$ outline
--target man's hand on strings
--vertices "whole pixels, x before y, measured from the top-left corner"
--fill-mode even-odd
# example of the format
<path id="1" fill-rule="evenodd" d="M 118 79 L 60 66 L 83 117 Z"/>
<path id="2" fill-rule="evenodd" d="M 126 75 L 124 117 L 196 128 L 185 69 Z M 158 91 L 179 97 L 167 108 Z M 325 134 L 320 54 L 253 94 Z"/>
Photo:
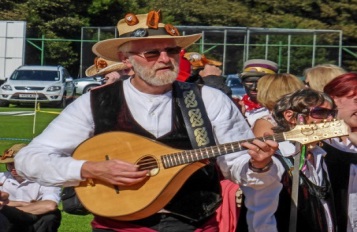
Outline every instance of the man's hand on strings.
<path id="1" fill-rule="evenodd" d="M 84 163 L 81 170 L 81 174 L 83 178 L 90 179 L 99 179 L 111 184 L 124 186 L 128 186 L 136 184 L 142 181 L 148 177 L 148 170 L 140 171 L 139 166 L 134 164 L 119 160 L 106 160 L 108 161 L 94 162 L 88 161 Z"/>

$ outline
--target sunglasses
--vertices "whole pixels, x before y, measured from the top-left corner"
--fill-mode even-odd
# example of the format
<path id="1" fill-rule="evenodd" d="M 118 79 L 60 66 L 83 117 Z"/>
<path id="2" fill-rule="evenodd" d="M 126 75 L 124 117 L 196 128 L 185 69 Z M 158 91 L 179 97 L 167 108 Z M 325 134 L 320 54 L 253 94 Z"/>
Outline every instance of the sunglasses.
<path id="1" fill-rule="evenodd" d="M 258 81 L 246 81 L 248 82 L 243 82 L 243 85 L 249 89 L 251 90 L 255 90 L 257 87 L 257 85 Z"/>
<path id="2" fill-rule="evenodd" d="M 337 110 L 323 108 L 321 107 L 315 107 L 310 110 L 309 115 L 310 116 L 313 118 L 318 119 L 326 119 L 330 116 L 332 116 L 334 119 L 337 114 Z"/>
<path id="3" fill-rule="evenodd" d="M 137 55 L 143 58 L 148 59 L 158 58 L 161 54 L 161 52 L 166 52 L 168 56 L 173 55 L 177 55 L 181 52 L 182 48 L 178 46 L 174 47 L 168 47 L 161 50 L 156 49 L 154 50 L 147 51 L 139 53 L 135 52 L 127 52 L 129 53 Z"/>

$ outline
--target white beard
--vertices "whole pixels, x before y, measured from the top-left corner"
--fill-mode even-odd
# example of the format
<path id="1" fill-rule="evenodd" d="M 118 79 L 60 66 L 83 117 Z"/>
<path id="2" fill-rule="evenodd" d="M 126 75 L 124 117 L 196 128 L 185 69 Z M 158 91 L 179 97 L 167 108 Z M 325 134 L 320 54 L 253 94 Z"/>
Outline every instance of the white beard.
<path id="1" fill-rule="evenodd" d="M 136 61 L 131 55 L 129 59 L 137 76 L 138 76 L 146 82 L 151 85 L 156 86 L 161 86 L 173 83 L 176 79 L 178 74 L 178 64 L 175 60 L 170 66 L 172 66 L 174 70 L 168 70 L 160 74 L 155 73 L 158 69 L 163 67 L 163 65 L 157 64 L 153 67 L 149 69 L 149 68 L 146 67 L 139 64 Z"/>

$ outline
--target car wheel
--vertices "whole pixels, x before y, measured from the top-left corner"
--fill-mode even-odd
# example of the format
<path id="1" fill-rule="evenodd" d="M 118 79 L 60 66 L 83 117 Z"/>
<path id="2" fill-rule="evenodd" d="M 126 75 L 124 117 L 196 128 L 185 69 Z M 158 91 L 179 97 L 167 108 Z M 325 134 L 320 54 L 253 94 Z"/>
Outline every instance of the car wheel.
<path id="1" fill-rule="evenodd" d="M 67 99 L 67 106 L 72 103 L 75 99 L 74 95 L 73 97 L 72 95 L 71 97 Z"/>
<path id="2" fill-rule="evenodd" d="M 9 106 L 9 102 L 5 100 L 0 100 L 0 107 L 8 107 Z"/>
<path id="3" fill-rule="evenodd" d="M 96 87 L 100 85 L 89 85 L 85 87 L 83 91 L 83 95 L 84 94 L 90 91 L 91 89 Z"/>
<path id="4" fill-rule="evenodd" d="M 60 108 L 64 109 L 66 107 L 67 103 L 66 95 L 64 94 L 61 100 L 58 104 L 57 107 Z"/>

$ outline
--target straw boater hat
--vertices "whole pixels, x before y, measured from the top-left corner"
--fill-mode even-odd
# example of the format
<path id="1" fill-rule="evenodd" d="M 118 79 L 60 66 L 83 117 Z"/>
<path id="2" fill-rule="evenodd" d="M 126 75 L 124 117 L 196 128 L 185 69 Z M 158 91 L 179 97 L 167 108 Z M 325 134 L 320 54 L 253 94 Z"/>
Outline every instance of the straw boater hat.
<path id="1" fill-rule="evenodd" d="M 276 74 L 278 70 L 278 64 L 274 62 L 269 60 L 261 59 L 250 59 L 252 60 L 247 60 L 244 64 L 243 73 L 241 73 L 241 78 L 243 79 L 249 77 L 261 77 L 267 74 Z"/>
<path id="2" fill-rule="evenodd" d="M 201 38 L 201 34 L 196 34 L 190 35 L 180 36 L 179 31 L 175 27 L 170 24 L 166 24 L 161 23 L 161 15 L 160 11 L 152 11 L 147 14 L 143 14 L 137 15 L 130 13 L 125 15 L 125 18 L 120 20 L 117 24 L 117 28 L 119 33 L 119 38 L 108 39 L 103 41 L 98 42 L 92 47 L 92 51 L 98 56 L 110 60 L 115 61 L 119 61 L 117 54 L 118 48 L 128 41 L 155 39 L 171 38 L 175 40 L 177 45 L 183 48 L 185 48 L 189 46 Z"/>
<path id="3" fill-rule="evenodd" d="M 222 64 L 223 63 L 215 60 L 207 59 L 205 56 L 205 55 L 195 52 L 187 52 L 189 53 L 185 53 L 184 57 L 191 63 L 192 69 L 195 69 L 204 68 L 205 65 L 208 64 L 216 66 L 221 66 Z"/>
<path id="4" fill-rule="evenodd" d="M 88 68 L 87 68 L 85 72 L 86 76 L 97 76 L 104 75 L 111 72 L 116 71 L 123 70 L 128 68 L 124 63 L 120 62 L 118 62 L 110 61 L 100 57 L 96 57 L 94 60 L 94 64 Z"/>
<path id="5" fill-rule="evenodd" d="M 14 162 L 14 158 L 17 153 L 24 147 L 28 144 L 16 144 L 14 145 L 8 149 L 4 151 L 3 155 L 0 158 L 0 163 L 6 164 L 7 163 L 12 163 Z"/>

